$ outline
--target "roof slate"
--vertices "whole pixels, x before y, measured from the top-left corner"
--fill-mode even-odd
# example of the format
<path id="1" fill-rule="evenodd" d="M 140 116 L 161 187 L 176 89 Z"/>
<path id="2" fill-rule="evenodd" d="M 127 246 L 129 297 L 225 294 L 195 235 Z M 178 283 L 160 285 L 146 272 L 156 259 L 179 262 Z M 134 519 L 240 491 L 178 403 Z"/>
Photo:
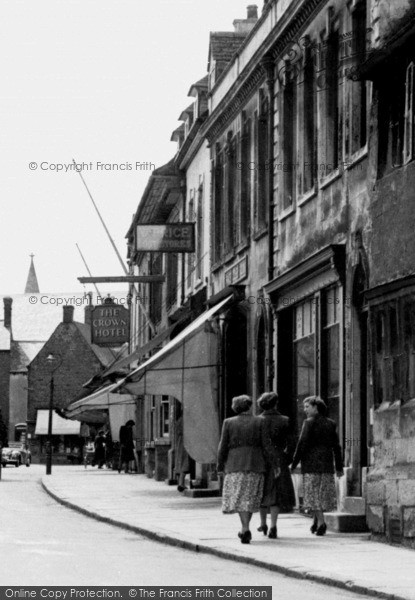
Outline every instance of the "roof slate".
<path id="1" fill-rule="evenodd" d="M 74 324 L 80 332 L 91 348 L 100 362 L 103 366 L 107 367 L 113 362 L 116 355 L 116 352 L 108 347 L 102 347 L 95 344 L 91 343 L 91 329 L 89 325 L 84 323 L 74 322 Z"/>
<path id="2" fill-rule="evenodd" d="M 209 57 L 209 61 L 214 60 L 218 62 L 229 62 L 244 40 L 247 36 L 247 33 L 223 32 L 211 32 L 210 37 Z"/>

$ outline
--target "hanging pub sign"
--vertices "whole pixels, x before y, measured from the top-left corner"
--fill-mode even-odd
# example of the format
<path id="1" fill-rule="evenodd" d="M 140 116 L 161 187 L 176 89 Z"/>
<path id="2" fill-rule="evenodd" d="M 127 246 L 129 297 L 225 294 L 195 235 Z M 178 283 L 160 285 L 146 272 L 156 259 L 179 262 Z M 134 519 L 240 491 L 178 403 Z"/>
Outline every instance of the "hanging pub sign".
<path id="1" fill-rule="evenodd" d="M 195 251 L 195 238 L 194 223 L 169 223 L 161 225 L 153 224 L 138 225 L 136 229 L 136 251 L 166 252 L 183 253 L 189 252 L 190 253 Z"/>
<path id="2" fill-rule="evenodd" d="M 92 309 L 91 314 L 91 342 L 100 346 L 116 346 L 121 345 L 129 340 L 129 309 L 119 304 L 115 303 L 113 299 L 109 297 L 105 300 L 103 304 Z"/>

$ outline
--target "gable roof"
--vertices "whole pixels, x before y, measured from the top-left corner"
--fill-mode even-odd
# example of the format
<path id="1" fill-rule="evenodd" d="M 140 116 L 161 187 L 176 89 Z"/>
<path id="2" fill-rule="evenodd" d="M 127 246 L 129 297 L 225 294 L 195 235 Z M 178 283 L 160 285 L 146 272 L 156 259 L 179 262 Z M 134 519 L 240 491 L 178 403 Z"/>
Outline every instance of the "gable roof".
<path id="1" fill-rule="evenodd" d="M 116 356 L 116 351 L 108 347 L 102 347 L 95 344 L 91 343 L 91 329 L 90 325 L 84 323 L 74 322 L 73 323 L 86 341 L 95 355 L 104 367 L 108 367 L 114 360 Z"/>
<path id="2" fill-rule="evenodd" d="M 0 321 L 0 351 L 10 351 L 11 336 L 10 331 L 6 328 L 4 326 L 4 321 Z"/>
<path id="3" fill-rule="evenodd" d="M 247 37 L 248 33 L 225 32 L 211 32 L 210 35 L 209 54 L 208 61 L 208 72 L 210 69 L 211 60 L 218 62 L 229 62 L 244 40 Z"/>

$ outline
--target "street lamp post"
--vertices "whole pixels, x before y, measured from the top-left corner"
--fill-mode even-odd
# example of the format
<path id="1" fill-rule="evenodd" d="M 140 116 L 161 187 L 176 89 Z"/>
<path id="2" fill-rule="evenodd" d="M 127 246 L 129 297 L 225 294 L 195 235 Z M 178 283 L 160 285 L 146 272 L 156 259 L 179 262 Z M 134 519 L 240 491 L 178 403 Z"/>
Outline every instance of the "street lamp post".
<path id="1" fill-rule="evenodd" d="M 57 369 L 60 366 L 61 362 L 60 360 L 57 365 L 53 368 L 51 372 L 50 387 L 49 406 L 48 425 L 48 430 L 46 448 L 46 475 L 50 475 L 52 472 L 52 425 L 53 415 L 54 393 L 54 374 Z M 56 360 L 57 360 L 55 356 L 50 353 L 46 359 L 52 366 Z"/>

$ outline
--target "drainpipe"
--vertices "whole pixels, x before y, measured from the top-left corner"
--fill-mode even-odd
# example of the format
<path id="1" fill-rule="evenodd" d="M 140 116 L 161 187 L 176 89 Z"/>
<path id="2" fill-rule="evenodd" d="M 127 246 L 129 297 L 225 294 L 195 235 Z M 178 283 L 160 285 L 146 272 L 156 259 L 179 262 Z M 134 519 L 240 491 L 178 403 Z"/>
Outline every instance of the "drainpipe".
<path id="1" fill-rule="evenodd" d="M 268 131 L 268 160 L 271 166 L 268 172 L 269 181 L 268 184 L 269 191 L 268 206 L 268 282 L 274 278 L 274 171 L 273 167 L 274 163 L 274 113 L 275 91 L 275 63 L 272 56 L 265 56 L 261 62 L 262 66 L 266 73 L 266 82 L 269 100 Z M 268 357 L 269 361 L 268 368 L 268 388 L 270 392 L 274 386 L 274 373 L 275 369 L 274 360 L 274 327 L 272 306 L 269 304 L 269 316 Z"/>

